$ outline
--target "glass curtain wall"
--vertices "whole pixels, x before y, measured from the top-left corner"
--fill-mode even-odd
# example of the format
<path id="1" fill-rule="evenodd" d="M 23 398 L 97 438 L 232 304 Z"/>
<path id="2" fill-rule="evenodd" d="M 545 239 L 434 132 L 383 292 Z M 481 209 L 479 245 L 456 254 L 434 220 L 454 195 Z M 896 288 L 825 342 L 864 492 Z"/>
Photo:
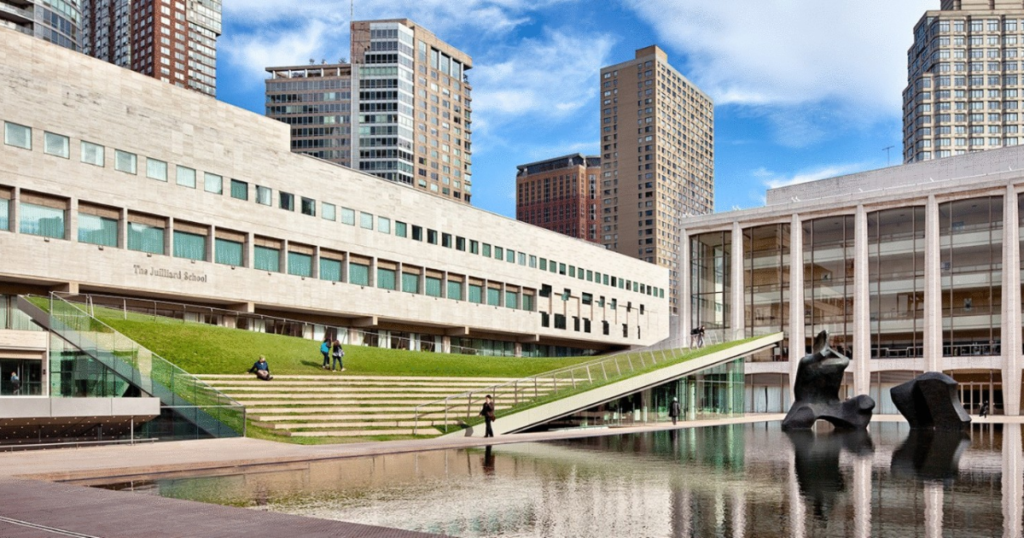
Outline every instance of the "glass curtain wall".
<path id="1" fill-rule="evenodd" d="M 943 356 L 980 355 L 998 355 L 1001 338 L 1003 196 L 990 196 L 939 204 L 943 327 Z"/>
<path id="2" fill-rule="evenodd" d="M 868 247 L 870 310 L 872 346 L 871 358 L 908 357 L 923 357 L 924 291 L 925 207 L 918 206 L 899 208 L 868 213 Z"/>
<path id="3" fill-rule="evenodd" d="M 697 235 L 691 238 L 691 326 L 695 328 L 704 325 L 707 330 L 728 328 L 730 313 L 729 298 L 731 291 L 730 273 L 731 261 L 731 232 L 723 231 Z"/>
<path id="4" fill-rule="evenodd" d="M 774 224 L 744 230 L 744 275 L 745 331 L 748 337 L 759 336 L 786 331 L 789 323 L 790 277 L 790 224 Z M 788 342 L 784 340 L 780 346 L 757 353 L 751 357 L 754 362 L 784 360 L 783 350 L 788 348 Z"/>
<path id="5" fill-rule="evenodd" d="M 830 332 L 832 348 L 852 358 L 854 282 L 854 216 L 848 215 L 811 220 L 803 222 L 803 243 L 805 322 L 805 342 L 800 356 L 810 353 L 814 336 L 824 329 Z"/>

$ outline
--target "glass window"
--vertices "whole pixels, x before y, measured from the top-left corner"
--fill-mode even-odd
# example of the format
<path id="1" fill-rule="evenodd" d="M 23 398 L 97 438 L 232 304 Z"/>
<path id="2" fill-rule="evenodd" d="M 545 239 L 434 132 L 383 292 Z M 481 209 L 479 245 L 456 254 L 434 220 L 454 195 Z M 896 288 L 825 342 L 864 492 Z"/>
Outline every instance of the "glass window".
<path id="1" fill-rule="evenodd" d="M 290 211 L 294 211 L 294 195 L 289 193 L 283 192 L 279 192 L 279 208 L 285 210 Z"/>
<path id="2" fill-rule="evenodd" d="M 287 260 L 288 266 L 287 268 L 288 274 L 305 277 L 312 277 L 312 256 L 308 254 L 293 252 L 289 251 L 287 255 Z"/>
<path id="3" fill-rule="evenodd" d="M 426 291 L 426 295 L 433 297 L 442 297 L 442 279 L 428 276 L 425 281 Z"/>
<path id="4" fill-rule="evenodd" d="M 4 122 L 4 144 L 30 150 L 32 149 L 31 128 L 13 123 Z"/>
<path id="5" fill-rule="evenodd" d="M 256 185 L 256 197 L 255 199 L 256 203 L 263 205 L 270 206 L 272 205 L 272 189 L 262 186 Z"/>
<path id="6" fill-rule="evenodd" d="M 142 224 L 135 222 L 128 222 L 128 249 L 138 251 L 154 254 L 164 254 L 164 228 Z"/>
<path id="7" fill-rule="evenodd" d="M 219 195 L 223 193 L 223 178 L 219 175 L 206 172 L 204 175 L 204 187 L 205 191 Z"/>
<path id="8" fill-rule="evenodd" d="M 341 210 L 341 223 L 348 225 L 355 225 L 355 214 L 354 210 L 347 208 L 342 207 Z"/>
<path id="9" fill-rule="evenodd" d="M 158 160 L 147 157 L 147 178 L 163 181 L 167 181 L 167 163 L 163 161 Z"/>
<path id="10" fill-rule="evenodd" d="M 241 200 L 248 200 L 248 183 L 234 179 L 231 179 L 230 184 L 231 194 L 232 198 L 235 198 Z"/>
<path id="11" fill-rule="evenodd" d="M 566 264 L 562 263 L 561 263 L 559 264 L 558 265 L 558 274 L 562 275 L 566 275 Z"/>
<path id="12" fill-rule="evenodd" d="M 502 260 L 504 257 L 504 248 L 495 246 L 494 249 L 494 258 L 498 260 Z"/>
<path id="13" fill-rule="evenodd" d="M 22 202 L 20 206 L 20 233 L 60 239 L 65 239 L 65 210 L 62 209 Z"/>
<path id="14" fill-rule="evenodd" d="M 533 255 L 529 255 L 529 267 L 532 268 L 537 268 L 537 257 Z"/>
<path id="15" fill-rule="evenodd" d="M 324 202 L 321 204 L 322 218 L 326 220 L 335 221 L 337 217 L 336 214 L 336 206 L 329 203 Z"/>
<path id="16" fill-rule="evenodd" d="M 519 253 L 518 254 L 518 264 L 522 266 L 526 266 L 526 254 L 521 252 Z"/>
<path id="17" fill-rule="evenodd" d="M 91 214 L 79 213 L 78 220 L 78 242 L 93 244 L 104 246 L 117 247 L 118 239 L 118 221 L 115 219 L 106 218 Z"/>
<path id="18" fill-rule="evenodd" d="M 389 234 L 391 233 L 391 222 L 389 218 L 383 217 L 378 217 L 378 231 L 382 233 Z"/>
<path id="19" fill-rule="evenodd" d="M 381 289 L 394 290 L 396 289 L 396 272 L 395 270 L 378 267 L 377 270 L 377 287 Z"/>
<path id="20" fill-rule="evenodd" d="M 475 240 L 470 240 L 470 253 L 473 254 L 479 254 L 479 242 Z"/>
<path id="21" fill-rule="evenodd" d="M 419 286 L 419 275 L 410 273 L 402 273 L 402 291 L 410 293 L 420 293 Z"/>
<path id="22" fill-rule="evenodd" d="M 491 245 L 483 242 L 481 255 L 489 258 L 491 255 Z"/>
<path id="23" fill-rule="evenodd" d="M 516 257 L 516 253 L 514 250 L 508 249 L 510 250 L 506 250 L 506 261 L 509 263 L 515 263 Z"/>
<path id="24" fill-rule="evenodd" d="M 481 285 L 470 284 L 468 288 L 468 300 L 473 303 L 479 304 L 483 304 L 483 289 Z"/>
<path id="25" fill-rule="evenodd" d="M 539 261 L 539 269 L 543 271 L 547 271 L 547 259 L 545 258 L 540 258 Z"/>
<path id="26" fill-rule="evenodd" d="M 0 199 L 0 230 L 4 231 L 8 231 L 10 225 L 9 220 L 10 210 L 9 208 L 10 204 L 10 200 L 6 199 Z"/>
<path id="27" fill-rule="evenodd" d="M 310 216 L 316 216 L 316 201 L 312 199 L 301 197 L 300 200 L 300 210 L 302 214 Z"/>
<path id="28" fill-rule="evenodd" d="M 85 141 L 81 141 L 81 162 L 102 167 L 104 166 L 104 147 L 100 145 L 95 144 Z"/>
<path id="29" fill-rule="evenodd" d="M 173 257 L 202 261 L 206 259 L 206 236 L 175 230 L 173 234 Z"/>
<path id="30" fill-rule="evenodd" d="M 69 158 L 70 150 L 70 146 L 69 137 L 49 132 L 44 132 L 44 153 L 64 158 Z"/>
<path id="31" fill-rule="evenodd" d="M 495 288 L 487 288 L 487 304 L 493 306 L 499 306 L 500 290 Z"/>
<path id="32" fill-rule="evenodd" d="M 195 169 L 184 167 L 180 165 L 176 167 L 176 180 L 177 184 L 185 187 L 194 188 L 196 187 L 196 173 Z"/>
<path id="33" fill-rule="evenodd" d="M 423 237 L 422 236 L 423 231 L 421 226 L 413 225 L 412 230 L 412 239 L 418 241 L 422 241 Z"/>
<path id="34" fill-rule="evenodd" d="M 505 291 L 505 307 L 512 309 L 517 308 L 518 302 L 518 292 L 510 291 Z"/>
<path id="35" fill-rule="evenodd" d="M 522 310 L 527 311 L 534 311 L 534 297 L 531 295 L 525 295 L 525 293 L 522 297 Z"/>
<path id="36" fill-rule="evenodd" d="M 350 263 L 349 268 L 349 282 L 352 284 L 364 286 L 369 285 L 369 267 L 370 266 L 356 263 Z"/>
<path id="37" fill-rule="evenodd" d="M 322 280 L 338 282 L 341 281 L 341 272 L 342 262 L 337 260 L 326 258 L 320 258 L 320 279 Z"/>
<path id="38" fill-rule="evenodd" d="M 455 300 L 462 300 L 462 282 L 457 282 L 449 281 L 447 287 L 447 298 Z"/>
<path id="39" fill-rule="evenodd" d="M 438 245 L 438 231 L 429 229 L 427 231 L 427 242 L 431 244 Z"/>
<path id="40" fill-rule="evenodd" d="M 453 246 L 452 243 L 452 235 L 448 233 L 442 233 L 442 246 L 447 248 L 451 248 Z"/>
<path id="41" fill-rule="evenodd" d="M 133 174 L 137 174 L 137 156 L 132 153 L 120 150 L 115 150 L 115 169 L 122 172 Z"/>
<path id="42" fill-rule="evenodd" d="M 240 242 L 217 238 L 215 240 L 215 263 L 233 266 L 243 266 L 243 244 Z"/>
<path id="43" fill-rule="evenodd" d="M 395 223 L 395 235 L 403 238 L 407 237 L 407 224 L 403 222 L 397 221 Z"/>
<path id="44" fill-rule="evenodd" d="M 254 261 L 253 266 L 255 269 L 273 272 L 280 272 L 280 253 L 279 249 L 261 246 L 254 246 Z"/>
<path id="45" fill-rule="evenodd" d="M 365 212 L 360 212 L 360 227 L 369 230 L 373 230 L 373 215 Z"/>

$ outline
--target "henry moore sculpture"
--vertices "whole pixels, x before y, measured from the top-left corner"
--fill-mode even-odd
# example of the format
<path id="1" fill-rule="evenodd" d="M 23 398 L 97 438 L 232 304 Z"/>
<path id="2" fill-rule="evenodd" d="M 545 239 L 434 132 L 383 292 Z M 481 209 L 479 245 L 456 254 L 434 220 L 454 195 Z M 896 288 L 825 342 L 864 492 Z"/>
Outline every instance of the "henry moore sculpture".
<path id="1" fill-rule="evenodd" d="M 840 402 L 838 395 L 844 372 L 850 361 L 847 357 L 835 351 L 828 344 L 828 331 L 822 331 L 814 338 L 813 354 L 803 357 L 800 361 L 794 387 L 795 401 L 782 423 L 782 430 L 810 429 L 818 419 L 826 420 L 839 429 L 864 429 L 870 421 L 875 403 L 869 396 L 863 395 Z"/>
<path id="2" fill-rule="evenodd" d="M 970 424 L 971 419 L 959 400 L 957 390 L 957 382 L 950 377 L 940 372 L 928 372 L 891 389 L 890 393 L 894 404 L 900 412 L 909 422 L 912 429 L 960 429 Z"/>

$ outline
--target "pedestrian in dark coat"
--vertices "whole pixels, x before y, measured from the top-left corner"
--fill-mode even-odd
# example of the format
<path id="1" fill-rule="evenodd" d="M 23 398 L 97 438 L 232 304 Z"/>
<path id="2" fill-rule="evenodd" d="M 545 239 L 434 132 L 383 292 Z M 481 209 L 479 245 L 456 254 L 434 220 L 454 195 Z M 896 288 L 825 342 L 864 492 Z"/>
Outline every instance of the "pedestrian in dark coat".
<path id="1" fill-rule="evenodd" d="M 490 395 L 486 395 L 485 400 L 479 415 L 484 417 L 486 426 L 485 437 L 494 437 L 492 426 L 492 422 L 495 421 L 494 404 Z"/>
<path id="2" fill-rule="evenodd" d="M 672 419 L 673 426 L 677 424 L 677 421 L 681 414 L 681 406 L 678 400 L 678 398 L 674 397 L 670 406 L 669 411 L 669 415 Z"/>

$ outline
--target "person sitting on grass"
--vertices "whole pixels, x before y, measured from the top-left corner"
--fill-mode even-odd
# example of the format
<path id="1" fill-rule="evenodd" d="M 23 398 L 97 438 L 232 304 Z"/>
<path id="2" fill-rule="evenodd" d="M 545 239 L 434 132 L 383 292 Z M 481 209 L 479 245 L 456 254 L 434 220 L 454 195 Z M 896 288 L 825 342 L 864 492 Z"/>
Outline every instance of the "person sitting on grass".
<path id="1" fill-rule="evenodd" d="M 274 378 L 269 371 L 269 366 L 264 356 L 261 355 L 251 368 L 248 371 L 248 373 L 255 373 L 256 377 L 261 380 L 268 381 Z"/>

